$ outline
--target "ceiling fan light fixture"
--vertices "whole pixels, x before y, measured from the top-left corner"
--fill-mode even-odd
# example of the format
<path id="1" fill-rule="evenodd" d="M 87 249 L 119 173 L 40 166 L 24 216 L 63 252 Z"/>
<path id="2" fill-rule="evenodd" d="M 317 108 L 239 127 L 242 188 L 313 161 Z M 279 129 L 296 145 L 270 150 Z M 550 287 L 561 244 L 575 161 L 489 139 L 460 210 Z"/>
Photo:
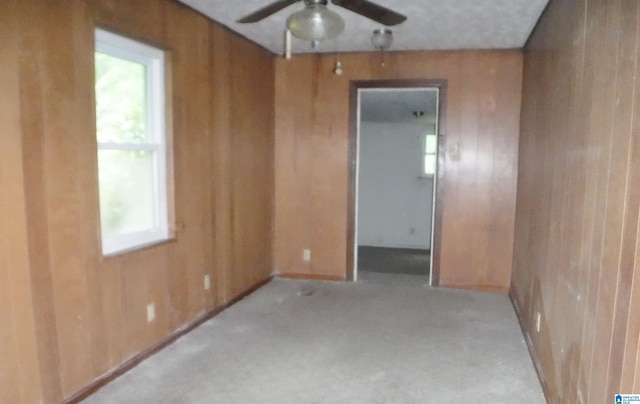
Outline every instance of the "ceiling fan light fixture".
<path id="1" fill-rule="evenodd" d="M 389 48 L 393 43 L 393 35 L 392 30 L 388 29 L 380 28 L 382 29 L 375 29 L 372 34 L 371 39 L 372 44 L 376 49 L 381 50 L 385 50 Z"/>
<path id="2" fill-rule="evenodd" d="M 327 0 L 305 0 L 305 8 L 291 15 L 287 21 L 287 26 L 293 35 L 304 40 L 317 41 L 332 39 L 336 37 L 342 33 L 345 27 L 344 20 L 336 13 L 326 8 Z"/>

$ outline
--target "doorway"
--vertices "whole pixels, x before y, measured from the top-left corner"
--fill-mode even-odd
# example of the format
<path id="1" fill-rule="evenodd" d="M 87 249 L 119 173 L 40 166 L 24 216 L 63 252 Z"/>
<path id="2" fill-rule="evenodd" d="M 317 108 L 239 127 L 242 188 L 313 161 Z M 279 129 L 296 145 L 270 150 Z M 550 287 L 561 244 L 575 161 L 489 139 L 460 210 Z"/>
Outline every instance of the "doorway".
<path id="1" fill-rule="evenodd" d="M 352 166 L 350 176 L 350 228 L 348 258 L 349 278 L 353 280 L 365 279 L 378 274 L 420 276 L 434 287 L 438 284 L 439 233 L 440 211 L 438 204 L 443 168 L 440 150 L 442 146 L 444 102 L 446 82 L 438 80 L 415 82 L 366 82 L 352 83 L 351 101 L 351 142 Z"/>

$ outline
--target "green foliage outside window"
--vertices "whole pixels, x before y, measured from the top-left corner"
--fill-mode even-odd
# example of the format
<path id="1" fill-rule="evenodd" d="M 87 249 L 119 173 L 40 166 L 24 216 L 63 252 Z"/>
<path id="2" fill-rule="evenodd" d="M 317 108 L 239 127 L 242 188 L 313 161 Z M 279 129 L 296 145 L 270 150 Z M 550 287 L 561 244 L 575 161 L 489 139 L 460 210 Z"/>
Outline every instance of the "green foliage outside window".
<path id="1" fill-rule="evenodd" d="M 144 65 L 97 52 L 95 56 L 96 122 L 98 143 L 102 144 L 98 153 L 101 221 L 104 236 L 110 236 L 143 230 L 154 225 L 155 217 L 153 196 L 154 162 L 153 152 L 141 148 L 136 150 L 134 146 L 149 142 L 146 118 L 147 104 L 147 69 Z M 127 149 L 118 148 L 109 149 L 109 144 L 116 143 L 120 145 L 132 145 Z"/>
<path id="2" fill-rule="evenodd" d="M 96 52 L 95 57 L 96 85 L 96 109 L 98 142 L 104 143 L 109 142 L 137 143 L 147 141 L 146 120 L 145 116 L 146 110 L 146 69 L 144 65 Z"/>

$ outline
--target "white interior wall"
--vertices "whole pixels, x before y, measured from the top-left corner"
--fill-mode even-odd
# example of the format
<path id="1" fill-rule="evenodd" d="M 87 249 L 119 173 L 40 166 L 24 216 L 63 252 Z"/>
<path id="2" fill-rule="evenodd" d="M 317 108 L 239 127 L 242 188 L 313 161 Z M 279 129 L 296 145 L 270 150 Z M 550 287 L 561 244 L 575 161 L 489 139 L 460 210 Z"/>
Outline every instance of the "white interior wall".
<path id="1" fill-rule="evenodd" d="M 429 178 L 421 178 L 423 141 L 422 137 L 429 127 L 425 122 L 395 123 L 361 122 L 359 144 L 358 218 L 358 245 L 383 247 L 428 249 L 430 245 L 433 180 Z"/>

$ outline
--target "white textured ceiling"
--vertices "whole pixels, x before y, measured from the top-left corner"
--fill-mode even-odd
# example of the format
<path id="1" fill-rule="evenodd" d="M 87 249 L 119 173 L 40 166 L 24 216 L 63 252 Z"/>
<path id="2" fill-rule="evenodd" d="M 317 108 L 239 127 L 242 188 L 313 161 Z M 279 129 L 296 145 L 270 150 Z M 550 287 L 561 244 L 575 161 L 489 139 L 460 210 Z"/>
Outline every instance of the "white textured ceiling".
<path id="1" fill-rule="evenodd" d="M 377 0 L 373 2 L 408 16 L 406 21 L 392 28 L 394 35 L 394 43 L 390 50 L 494 49 L 521 48 L 535 25 L 548 0 Z M 273 0 L 179 0 L 274 53 L 282 54 L 284 46 L 284 32 L 287 16 L 304 7 L 302 1 L 286 8 L 260 22 L 251 24 L 237 24 L 236 20 L 269 4 Z M 345 31 L 335 40 L 326 41 L 316 50 L 312 50 L 308 42 L 293 38 L 293 53 L 373 51 L 370 40 L 371 32 L 382 25 L 330 3 L 328 7 L 337 12 L 344 18 L 346 25 Z"/>
<path id="2" fill-rule="evenodd" d="M 431 124 L 435 122 L 435 118 L 437 111 L 437 89 L 388 88 L 382 89 L 366 89 L 360 90 L 360 117 L 362 121 L 369 122 L 419 122 Z M 415 116 L 413 112 L 423 112 L 421 116 Z"/>

